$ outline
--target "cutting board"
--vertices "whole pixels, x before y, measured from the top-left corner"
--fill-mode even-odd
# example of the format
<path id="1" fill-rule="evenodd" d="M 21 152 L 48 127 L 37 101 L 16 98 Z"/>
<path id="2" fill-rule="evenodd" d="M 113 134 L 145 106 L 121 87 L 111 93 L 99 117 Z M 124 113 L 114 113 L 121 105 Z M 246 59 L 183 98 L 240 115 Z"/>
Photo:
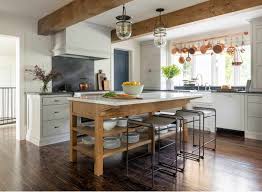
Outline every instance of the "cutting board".
<path id="1" fill-rule="evenodd" d="M 103 86 L 103 90 L 108 91 L 110 90 L 110 81 L 108 80 L 103 80 L 103 84 L 102 82 Z"/>
<path id="2" fill-rule="evenodd" d="M 118 96 L 111 97 L 107 97 L 105 98 L 113 99 L 117 99 L 128 100 L 139 99 L 143 99 L 143 98 L 135 96 L 129 95 L 130 96 L 126 96 L 116 95 Z"/>
<path id="3" fill-rule="evenodd" d="M 98 74 L 97 72 L 97 78 L 98 90 L 103 90 L 103 80 L 104 80 L 106 76 L 105 73 L 101 72 L 103 71 L 101 69 Z"/>

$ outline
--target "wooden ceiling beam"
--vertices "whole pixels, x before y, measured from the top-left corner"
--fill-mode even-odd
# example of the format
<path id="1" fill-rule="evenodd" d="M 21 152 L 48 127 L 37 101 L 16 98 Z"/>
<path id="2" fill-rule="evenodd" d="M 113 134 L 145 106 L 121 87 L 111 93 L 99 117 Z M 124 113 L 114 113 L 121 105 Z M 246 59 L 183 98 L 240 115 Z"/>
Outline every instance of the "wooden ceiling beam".
<path id="1" fill-rule="evenodd" d="M 211 0 L 189 7 L 176 11 L 163 15 L 163 20 L 166 21 L 167 28 L 170 28 L 185 24 L 194 22 L 205 19 L 238 11 L 262 5 L 262 0 Z M 154 29 L 155 23 L 157 17 L 155 17 L 133 24 L 132 29 L 132 38 L 138 37 L 144 35 L 152 33 Z M 111 33 L 111 41 L 114 42 L 122 41 L 117 38 L 115 30 L 114 29 Z"/>
<path id="2" fill-rule="evenodd" d="M 102 13 L 119 6 L 125 3 L 132 1 L 133 0 L 75 0 L 54 12 L 49 15 L 46 16 L 38 21 L 38 34 L 41 35 L 47 35 L 55 33 L 63 30 L 68 27 L 72 25 L 90 18 Z"/>

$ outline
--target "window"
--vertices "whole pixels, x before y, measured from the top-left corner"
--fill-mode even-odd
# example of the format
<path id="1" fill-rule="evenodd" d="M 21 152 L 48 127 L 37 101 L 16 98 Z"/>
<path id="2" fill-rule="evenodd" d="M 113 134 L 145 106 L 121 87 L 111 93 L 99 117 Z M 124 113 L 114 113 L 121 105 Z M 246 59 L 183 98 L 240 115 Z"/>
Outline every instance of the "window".
<path id="1" fill-rule="evenodd" d="M 220 86 L 225 84 L 229 84 L 233 86 L 245 86 L 247 81 L 247 80 L 251 79 L 251 51 L 250 46 L 244 46 L 245 52 L 241 54 L 244 63 L 240 66 L 232 66 L 232 57 L 227 54 L 228 53 L 216 54 L 211 53 L 203 54 L 197 53 L 192 56 L 192 60 L 190 63 L 180 64 L 178 62 L 180 55 L 171 55 L 171 62 L 180 66 L 183 72 L 180 76 L 175 78 L 175 85 L 179 86 L 183 85 L 183 80 L 190 80 L 194 78 L 198 77 L 199 81 L 203 85 L 207 84 L 214 86 Z M 188 55 L 182 55 L 185 57 Z"/>

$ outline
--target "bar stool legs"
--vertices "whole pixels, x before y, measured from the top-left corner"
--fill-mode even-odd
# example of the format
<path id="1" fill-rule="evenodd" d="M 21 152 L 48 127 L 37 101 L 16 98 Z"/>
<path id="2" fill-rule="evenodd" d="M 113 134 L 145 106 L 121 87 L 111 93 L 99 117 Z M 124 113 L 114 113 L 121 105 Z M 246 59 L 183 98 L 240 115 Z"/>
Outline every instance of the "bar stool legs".
<path id="1" fill-rule="evenodd" d="M 216 138 L 217 134 L 216 117 L 216 109 L 212 108 L 196 107 L 194 107 L 194 109 L 200 112 L 202 112 L 203 126 L 203 142 L 201 147 L 203 148 L 203 157 L 204 155 L 204 149 L 207 149 L 215 151 L 216 149 Z M 209 140 L 210 141 L 205 142 L 205 136 L 204 138 L 205 132 L 205 119 L 210 118 L 214 117 L 212 118 L 214 118 L 214 129 L 215 133 L 214 138 Z M 207 143 L 208 144 L 212 142 L 214 142 L 214 147 L 212 148 L 206 147 Z M 205 110 L 213 113 L 214 114 L 206 115 L 205 114 L 203 111 L 205 111 Z"/>
<path id="2" fill-rule="evenodd" d="M 176 115 L 182 117 L 184 120 L 185 118 L 183 114 L 185 113 L 188 114 L 192 117 L 192 121 L 183 122 L 183 127 L 185 124 L 192 123 L 193 123 L 193 147 L 195 144 L 195 122 L 198 121 L 199 125 L 198 130 L 199 135 L 198 140 L 198 148 L 192 150 L 192 152 L 187 152 L 184 150 L 180 150 L 180 152 L 179 156 L 185 156 L 186 159 L 194 160 L 195 161 L 200 162 L 200 159 L 203 159 L 203 157 L 201 154 L 201 118 L 202 112 L 197 111 L 193 110 L 188 110 L 182 109 L 184 110 L 178 110 L 176 114 Z M 195 154 L 196 151 L 198 151 L 198 154 Z M 196 118 L 197 116 L 197 119 Z"/>
<path id="3" fill-rule="evenodd" d="M 149 127 L 151 132 L 153 132 L 150 134 L 154 136 L 151 136 L 151 150 L 150 154 L 151 158 L 151 163 L 150 167 L 151 171 L 151 183 L 152 189 L 154 186 L 154 176 L 155 164 L 154 166 L 155 158 L 154 146 L 155 142 L 153 128 Z M 127 126 L 126 133 L 126 176 L 129 177 L 129 161 L 143 157 L 148 156 L 148 153 L 143 155 L 141 155 L 132 159 L 129 159 L 129 128 L 131 127 L 129 121 Z M 139 123 L 141 127 L 141 125 L 147 125 L 148 127 L 148 124 Z"/>

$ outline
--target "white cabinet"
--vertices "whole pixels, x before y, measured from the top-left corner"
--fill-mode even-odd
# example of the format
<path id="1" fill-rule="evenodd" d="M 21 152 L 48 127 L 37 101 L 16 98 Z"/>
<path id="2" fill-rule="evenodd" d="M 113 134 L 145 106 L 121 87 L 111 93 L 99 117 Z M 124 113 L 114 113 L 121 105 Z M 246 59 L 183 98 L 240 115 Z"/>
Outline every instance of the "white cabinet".
<path id="1" fill-rule="evenodd" d="M 144 42 L 141 46 L 141 82 L 145 85 L 145 89 L 157 89 L 157 90 L 161 89 L 165 89 L 165 87 L 160 87 L 164 84 L 165 86 L 165 80 L 161 74 L 161 66 L 162 66 L 166 65 L 167 61 L 166 60 L 166 49 L 164 48 L 160 49 L 154 45 L 153 41 L 148 41 L 150 42 Z"/>
<path id="2" fill-rule="evenodd" d="M 247 108 L 246 117 L 246 126 L 245 137 L 248 138 L 253 139 L 257 139 L 262 140 L 262 99 L 262 95 L 257 94 L 255 95 L 247 95 L 246 100 L 246 110 Z"/>
<path id="3" fill-rule="evenodd" d="M 252 66 L 252 75 L 251 73 L 252 81 L 252 90 L 255 91 L 262 91 L 262 53 L 262 16 L 261 18 L 257 18 L 251 21 L 251 30 L 252 36 L 251 34 L 252 39 L 251 44 L 252 56 L 251 60 Z"/>
<path id="4" fill-rule="evenodd" d="M 229 93 L 220 93 L 202 92 L 198 92 L 203 95 L 203 97 L 198 99 L 193 100 L 191 101 L 191 105 L 197 107 L 206 107 L 215 108 L 217 112 L 217 127 L 219 128 L 243 131 L 245 130 L 244 122 L 245 112 L 244 106 L 245 100 L 245 95 L 243 94 Z M 208 118 L 205 123 L 207 125 L 205 125 L 207 130 L 214 131 L 214 123 L 213 125 L 214 120 L 210 118 Z"/>
<path id="5" fill-rule="evenodd" d="M 27 132 L 26 139 L 32 143 L 38 146 L 42 146 L 61 142 L 69 140 L 69 103 L 67 98 L 72 96 L 70 94 L 54 95 L 27 94 Z"/>
<path id="6" fill-rule="evenodd" d="M 212 95 L 212 99 L 214 104 L 214 108 L 216 109 L 217 113 L 217 127 L 227 129 L 242 131 L 244 131 L 244 119 L 245 115 L 244 110 L 244 97 L 246 97 L 242 94 L 228 93 L 215 93 Z"/>

